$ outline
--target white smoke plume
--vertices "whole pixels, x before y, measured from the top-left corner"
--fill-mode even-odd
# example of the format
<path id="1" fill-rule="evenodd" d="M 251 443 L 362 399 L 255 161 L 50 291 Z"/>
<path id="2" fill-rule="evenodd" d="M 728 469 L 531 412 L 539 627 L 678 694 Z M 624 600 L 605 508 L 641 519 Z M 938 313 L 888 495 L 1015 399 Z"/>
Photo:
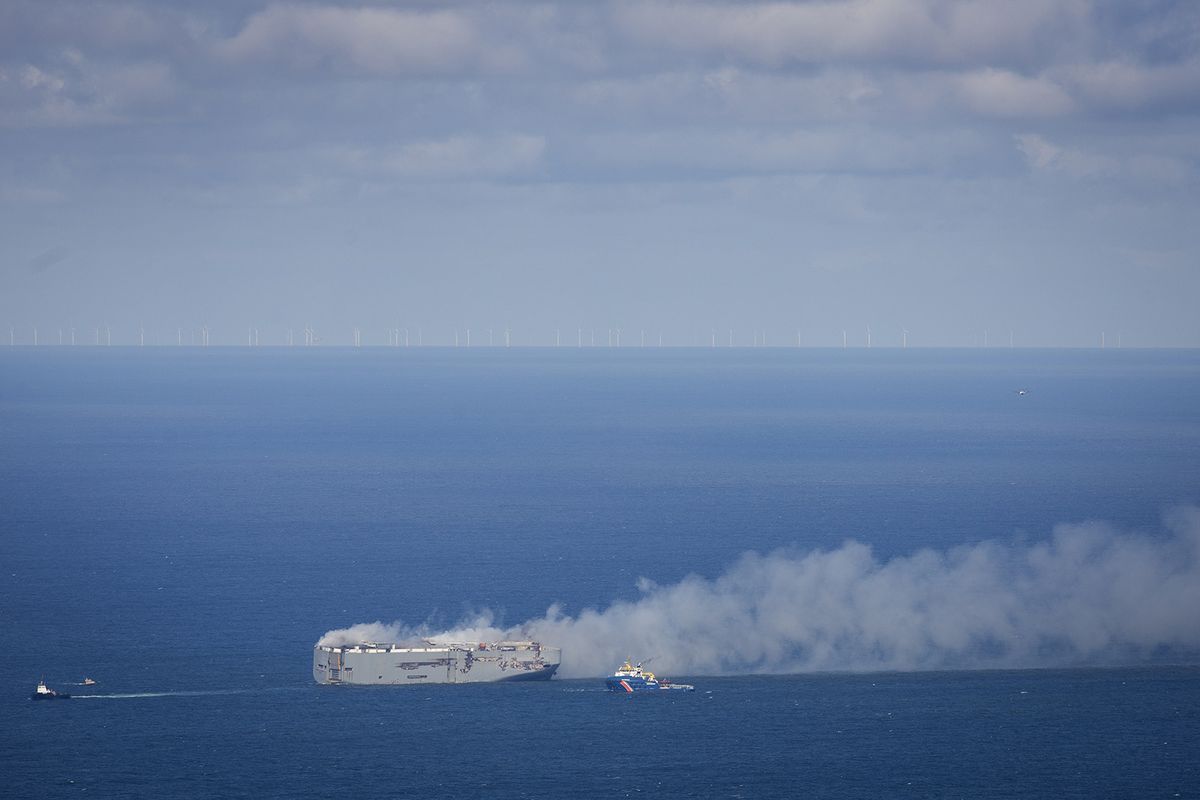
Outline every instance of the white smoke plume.
<path id="1" fill-rule="evenodd" d="M 626 656 L 649 661 L 657 672 L 670 675 L 1034 667 L 1063 665 L 1136 663 L 1162 657 L 1192 660 L 1200 656 L 1200 508 L 1186 507 L 1168 514 L 1165 532 L 1153 535 L 1125 532 L 1097 522 L 1056 526 L 1050 540 L 1032 544 L 979 543 L 940 552 L 929 549 L 881 562 L 866 545 L 851 541 L 832 551 L 746 553 L 716 580 L 693 576 L 666 587 L 641 579 L 641 598 L 568 617 L 555 605 L 542 617 L 511 628 L 496 628 L 489 613 L 438 634 L 398 624 L 369 623 L 326 633 L 321 644 L 381 641 L 491 642 L 506 638 L 534 639 L 563 649 L 563 677 L 604 675 Z"/>

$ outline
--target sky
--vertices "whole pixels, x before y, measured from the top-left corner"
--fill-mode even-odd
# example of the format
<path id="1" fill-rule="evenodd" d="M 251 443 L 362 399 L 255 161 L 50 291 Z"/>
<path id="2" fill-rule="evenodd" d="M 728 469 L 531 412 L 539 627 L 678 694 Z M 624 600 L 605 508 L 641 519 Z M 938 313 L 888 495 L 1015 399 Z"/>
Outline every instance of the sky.
<path id="1" fill-rule="evenodd" d="M 173 344 L 207 326 L 211 342 L 281 344 L 310 325 L 324 343 L 386 344 L 389 330 L 405 328 L 428 344 L 494 340 L 507 328 L 513 345 L 553 345 L 622 329 L 622 343 L 709 344 L 751 345 L 854 346 L 921 346 L 1200 346 L 1200 2 L 1062 0 L 820 0 L 788 2 L 662 0 L 371 2 L 211 2 L 7 0 L 0 4 L 0 325 L 16 343 L 51 342 L 74 327 L 82 344 L 107 326 L 114 344 Z"/>

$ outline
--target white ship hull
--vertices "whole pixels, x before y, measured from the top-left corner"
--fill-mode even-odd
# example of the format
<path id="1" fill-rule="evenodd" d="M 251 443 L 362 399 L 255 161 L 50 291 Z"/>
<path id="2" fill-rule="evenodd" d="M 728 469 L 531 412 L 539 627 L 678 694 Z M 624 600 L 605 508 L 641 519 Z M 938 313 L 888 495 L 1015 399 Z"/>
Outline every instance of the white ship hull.
<path id="1" fill-rule="evenodd" d="M 561 650 L 545 647 L 535 642 L 500 642 L 493 644 L 431 644 L 425 647 L 406 647 L 398 645 L 371 643 L 341 646 L 317 645 L 314 649 L 313 676 L 317 683 L 343 685 L 403 685 L 538 680 L 547 680 L 555 673 L 561 660 Z"/>

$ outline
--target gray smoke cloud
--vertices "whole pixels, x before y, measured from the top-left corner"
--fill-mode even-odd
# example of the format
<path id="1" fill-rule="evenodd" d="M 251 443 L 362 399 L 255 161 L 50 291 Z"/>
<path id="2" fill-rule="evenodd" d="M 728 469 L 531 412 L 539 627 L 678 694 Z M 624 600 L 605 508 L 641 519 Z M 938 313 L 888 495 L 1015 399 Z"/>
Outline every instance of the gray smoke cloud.
<path id="1" fill-rule="evenodd" d="M 1200 509 L 1186 506 L 1167 515 L 1163 533 L 1126 532 L 1100 522 L 1058 525 L 1048 540 L 1026 545 L 990 541 L 941 551 L 925 550 L 881 562 L 867 545 L 852 540 L 831 551 L 746 553 L 715 580 L 692 575 L 669 587 L 639 580 L 640 598 L 570 616 L 554 605 L 541 617 L 510 628 L 497 627 L 488 612 L 443 632 L 376 622 L 326 633 L 323 644 L 381 641 L 489 642 L 504 638 L 532 638 L 563 649 L 562 677 L 586 677 L 607 673 L 623 658 L 652 659 L 655 671 L 670 675 L 1037 667 L 1063 665 L 1136 663 L 1162 657 L 1194 659 L 1200 652 Z"/>

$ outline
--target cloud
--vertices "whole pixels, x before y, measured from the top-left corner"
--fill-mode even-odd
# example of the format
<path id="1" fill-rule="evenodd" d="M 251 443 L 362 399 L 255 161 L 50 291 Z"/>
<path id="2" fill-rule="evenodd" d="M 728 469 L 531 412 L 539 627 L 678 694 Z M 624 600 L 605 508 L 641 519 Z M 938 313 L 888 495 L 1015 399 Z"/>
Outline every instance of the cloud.
<path id="1" fill-rule="evenodd" d="M 939 171 L 971 155 L 979 148 L 974 137 L 942 132 L 920 136 L 866 126 L 816 125 L 782 130 L 743 128 L 728 130 L 693 130 L 685 128 L 651 132 L 614 133 L 581 137 L 573 145 L 572 158 L 602 173 L 615 169 L 623 172 L 746 175 L 781 173 L 902 173 Z"/>
<path id="2" fill-rule="evenodd" d="M 867 119 L 877 114 L 886 103 L 885 86 L 873 76 L 861 70 L 822 70 L 811 73 L 792 74 L 725 65 L 710 68 L 700 67 L 689 70 L 673 70 L 627 76 L 607 76 L 581 81 L 571 88 L 570 97 L 579 109 L 610 119 L 615 114 L 647 120 L 701 120 L 713 123 L 727 123 L 731 118 L 744 123 L 808 120 L 821 121 Z"/>
<path id="3" fill-rule="evenodd" d="M 217 52 L 231 62 L 269 62 L 301 70 L 327 70 L 381 75 L 453 73 L 481 63 L 501 64 L 506 59 L 499 48 L 488 48 L 472 20 L 466 14 L 453 10 L 421 11 L 372 7 L 273 5 L 251 16 L 238 34 L 220 43 Z"/>
<path id="4" fill-rule="evenodd" d="M 147 61 L 93 62 L 77 51 L 67 51 L 51 66 L 26 63 L 11 71 L 0 71 L 0 125 L 12 127 L 65 127 L 113 124 L 131 119 L 134 112 L 142 112 L 163 106 L 176 96 L 177 86 L 171 69 L 166 63 Z"/>
<path id="5" fill-rule="evenodd" d="M 493 179 L 532 174 L 541 166 L 546 147 L 546 138 L 537 135 L 516 134 L 486 137 L 459 135 L 438 139 L 412 142 L 389 148 L 345 148 L 334 151 L 331 156 L 334 161 L 357 176 L 366 178 L 443 179 Z"/>
<path id="6" fill-rule="evenodd" d="M 321 644 L 421 639 L 468 642 L 531 637 L 563 649 L 563 676 L 599 676 L 628 654 L 653 659 L 656 669 L 668 674 L 786 673 L 819 670 L 904 670 L 1013 667 L 1140 662 L 1166 652 L 1195 659 L 1200 648 L 1200 509 L 1184 508 L 1170 515 L 1164 535 L 1123 532 L 1101 522 L 1057 526 L 1048 541 L 1019 545 L 992 541 L 940 551 L 926 550 L 880 562 L 865 543 L 849 542 L 835 550 L 744 555 L 715 580 L 692 576 L 668 587 L 641 580 L 642 597 L 569 616 L 553 605 L 544 617 L 502 630 L 487 612 L 455 629 L 434 634 L 420 628 L 374 623 L 326 633 Z"/>
<path id="7" fill-rule="evenodd" d="M 1196 178 L 1196 170 L 1193 162 L 1185 158 L 1157 152 L 1143 153 L 1137 152 L 1127 155 L 1111 155 L 1058 145 L 1037 134 L 1028 133 L 1014 136 L 1017 147 L 1025 157 L 1029 166 L 1038 171 L 1057 173 L 1073 178 L 1120 178 L 1148 185 L 1175 186 L 1187 184 Z"/>
<path id="8" fill-rule="evenodd" d="M 1114 60 L 1092 63 L 1065 65 L 1054 71 L 1055 78 L 1070 87 L 1090 107 L 1099 112 L 1119 112 L 1128 113 L 1158 110 L 1195 113 L 1200 107 L 1200 59 L 1192 58 L 1182 62 L 1150 65 L 1126 60 Z"/>
<path id="9" fill-rule="evenodd" d="M 965 105 L 980 114 L 1002 117 L 1040 117 L 1064 115 L 1074 110 L 1074 103 L 1062 88 L 1043 78 L 1028 78 L 1008 71 L 989 68 L 964 74 L 957 79 L 957 89 Z"/>
<path id="10" fill-rule="evenodd" d="M 676 50 L 720 54 L 763 65 L 849 61 L 901 62 L 927 65 L 988 63 L 994 61 L 1031 61 L 1045 57 L 1046 49 L 1037 45 L 1052 38 L 1060 42 L 1082 26 L 1088 6 L 1085 2 L 1046 3 L 1035 0 L 1018 0 L 1000 5 L 989 2 L 949 2 L 945 0 L 827 0 L 816 2 L 631 2 L 619 4 L 615 17 L 621 29 L 635 41 Z"/>
<path id="11" fill-rule="evenodd" d="M 6 0 L 0 7 L 0 50 L 29 57 L 66 47 L 82 48 L 90 51 L 123 54 L 161 47 L 165 44 L 178 44 L 182 34 L 181 21 L 186 18 L 177 11 L 160 5 L 132 2 L 44 2 L 40 0 Z"/>

